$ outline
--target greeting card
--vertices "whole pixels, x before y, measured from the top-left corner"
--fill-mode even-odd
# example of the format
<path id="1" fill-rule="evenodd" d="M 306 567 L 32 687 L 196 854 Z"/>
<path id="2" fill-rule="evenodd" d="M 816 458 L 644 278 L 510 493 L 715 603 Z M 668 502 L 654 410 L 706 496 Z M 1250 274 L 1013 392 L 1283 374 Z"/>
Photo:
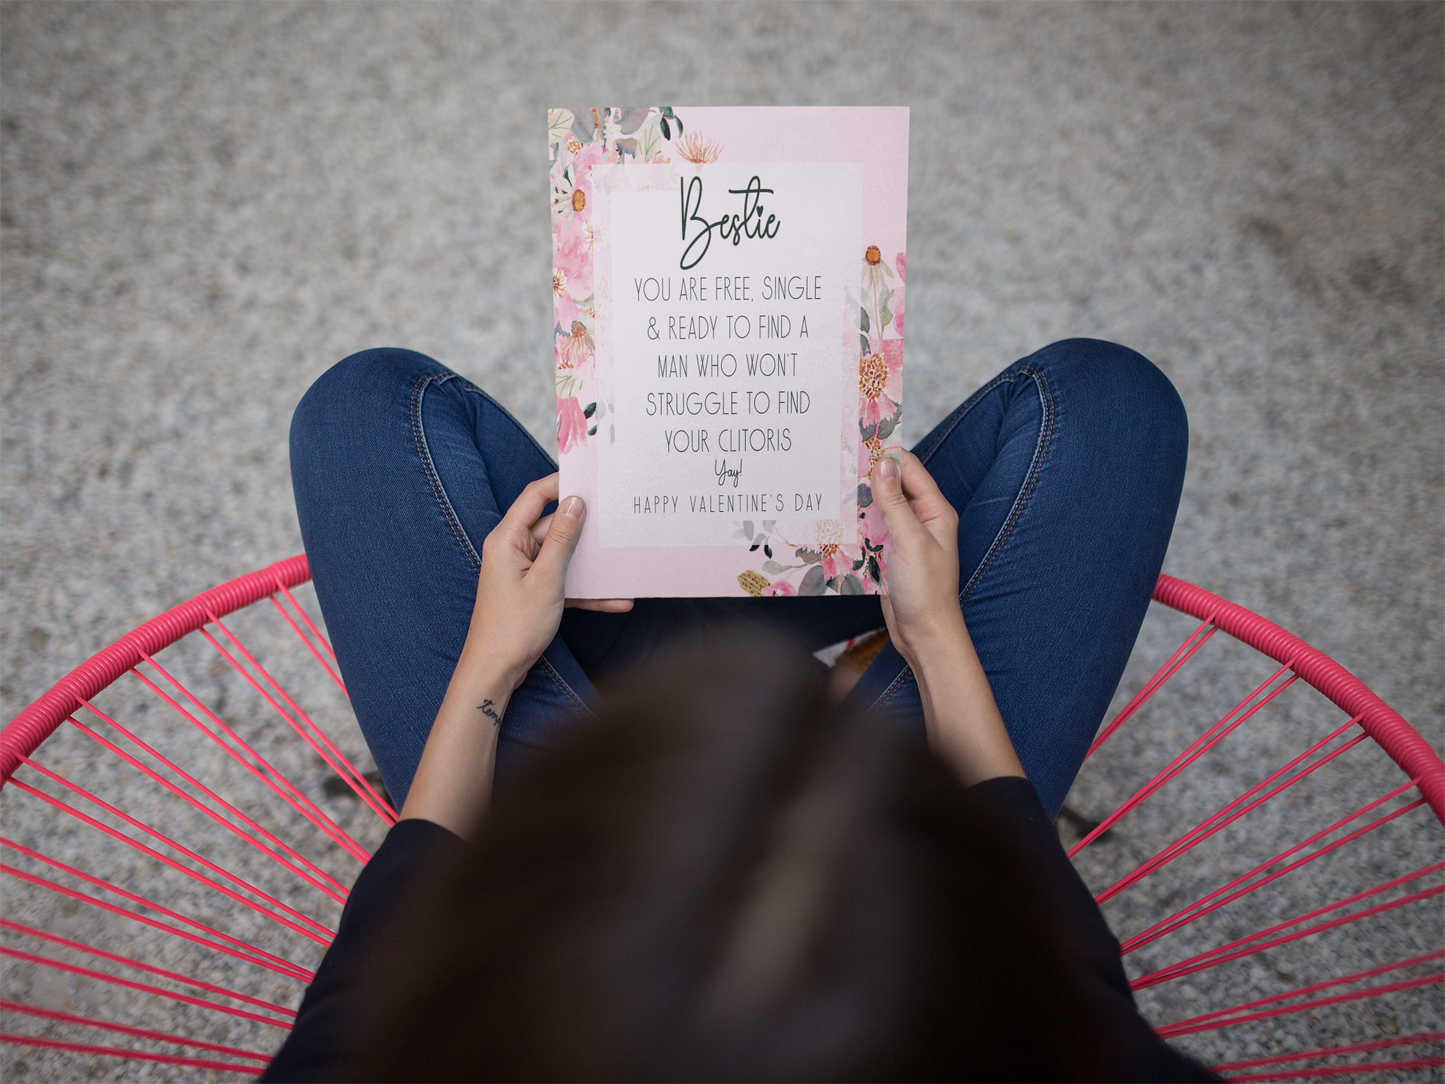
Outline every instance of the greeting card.
<path id="1" fill-rule="evenodd" d="M 886 592 L 889 537 L 867 485 L 871 465 L 899 448 L 903 349 L 908 129 L 907 108 L 739 108 L 667 106 L 549 109 L 556 398 L 562 493 L 582 495 L 590 511 L 566 581 L 568 597 L 850 595 Z"/>

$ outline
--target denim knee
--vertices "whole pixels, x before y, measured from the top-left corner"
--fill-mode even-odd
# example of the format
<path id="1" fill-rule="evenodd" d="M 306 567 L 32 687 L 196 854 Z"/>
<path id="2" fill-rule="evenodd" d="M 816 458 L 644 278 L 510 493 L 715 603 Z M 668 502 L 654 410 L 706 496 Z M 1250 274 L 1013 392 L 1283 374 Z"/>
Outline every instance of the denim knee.
<path id="1" fill-rule="evenodd" d="M 318 378 L 303 396 L 293 416 L 292 429 L 314 423 L 324 424 L 338 414 L 353 416 L 356 411 L 378 401 L 392 401 L 397 390 L 409 388 L 423 377 L 451 373 L 443 364 L 417 352 L 398 348 L 376 348 L 355 353 L 336 363 Z"/>
<path id="2" fill-rule="evenodd" d="M 1121 418 L 1123 431 L 1131 432 L 1154 455 L 1182 470 L 1188 447 L 1188 417 L 1182 401 L 1172 382 L 1153 362 L 1132 349 L 1107 341 L 1081 338 L 1057 341 L 1017 364 L 1038 370 L 1068 389 L 1076 408 Z"/>
<path id="3" fill-rule="evenodd" d="M 321 445 L 353 439 L 358 431 L 365 429 L 368 419 L 406 397 L 419 381 L 428 377 L 453 375 L 444 365 L 421 353 L 399 348 L 376 348 L 349 355 L 323 373 L 304 394 L 293 414 L 289 437 L 293 471 L 305 460 L 308 450 Z"/>

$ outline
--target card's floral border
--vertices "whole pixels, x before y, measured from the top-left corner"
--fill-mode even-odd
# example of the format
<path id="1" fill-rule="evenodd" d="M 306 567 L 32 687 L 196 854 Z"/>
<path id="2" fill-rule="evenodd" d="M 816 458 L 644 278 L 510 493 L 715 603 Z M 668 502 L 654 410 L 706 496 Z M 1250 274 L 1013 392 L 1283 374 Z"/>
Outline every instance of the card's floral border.
<path id="1" fill-rule="evenodd" d="M 784 539 L 777 520 L 737 522 L 734 537 L 748 546 L 747 567 L 735 577 L 740 594 L 756 596 L 870 595 L 886 591 L 889 534 L 872 500 L 868 480 L 872 465 L 884 455 L 900 455 L 906 255 L 901 250 L 888 259 L 878 245 L 868 243 L 860 257 L 859 295 L 848 294 L 849 313 L 856 313 L 858 426 L 856 441 L 845 434 L 843 471 L 853 466 L 857 493 L 843 513 L 856 516 L 856 530 L 849 532 L 842 520 L 833 531 L 821 520 L 809 539 Z M 563 456 L 595 439 L 610 407 L 599 376 L 596 353 L 598 306 L 595 253 L 605 245 L 604 225 L 594 217 L 596 202 L 591 171 L 599 165 L 671 164 L 674 155 L 698 168 L 717 159 L 723 148 L 695 133 L 688 134 L 672 106 L 548 110 L 553 258 L 554 356 L 559 454 Z"/>

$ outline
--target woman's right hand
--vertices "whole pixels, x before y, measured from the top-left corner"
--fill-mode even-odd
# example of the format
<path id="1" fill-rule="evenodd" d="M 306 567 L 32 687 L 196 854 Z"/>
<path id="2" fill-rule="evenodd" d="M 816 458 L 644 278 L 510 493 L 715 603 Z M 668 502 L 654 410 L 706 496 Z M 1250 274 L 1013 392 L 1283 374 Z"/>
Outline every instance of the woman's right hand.
<path id="1" fill-rule="evenodd" d="M 904 451 L 901 466 L 889 457 L 880 458 L 870 474 L 872 497 L 890 533 L 892 545 L 887 562 L 887 592 L 882 599 L 883 611 L 893 645 L 915 670 L 929 657 L 939 651 L 954 650 L 964 625 L 959 600 L 959 570 L 957 548 L 958 515 L 916 455 Z"/>

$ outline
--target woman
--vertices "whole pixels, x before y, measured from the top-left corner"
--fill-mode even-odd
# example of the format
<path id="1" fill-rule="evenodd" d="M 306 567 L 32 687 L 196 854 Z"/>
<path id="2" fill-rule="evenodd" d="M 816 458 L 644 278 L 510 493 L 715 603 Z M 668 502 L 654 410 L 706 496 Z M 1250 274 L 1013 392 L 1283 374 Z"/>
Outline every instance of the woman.
<path id="1" fill-rule="evenodd" d="M 887 598 L 600 601 L 565 609 L 563 573 L 587 511 L 575 496 L 560 502 L 553 465 L 521 428 L 481 391 L 424 356 L 398 350 L 355 354 L 323 376 L 302 401 L 292 428 L 293 484 L 316 589 L 360 724 L 403 819 L 365 871 L 271 1079 L 367 1076 L 954 1076 L 1198 1078 L 1203 1070 L 1164 1047 L 1136 1014 L 1112 938 L 1049 828 L 1117 685 L 1161 567 L 1182 485 L 1188 426 L 1173 386 L 1142 356 L 1108 343 L 1070 339 L 1011 366 L 956 410 L 897 465 L 880 459 L 870 483 L 894 542 Z M 890 640 L 847 693 L 834 725 L 798 683 L 803 664 L 673 662 L 691 685 L 655 676 L 611 727 L 578 725 L 606 708 L 598 687 L 622 688 L 682 633 L 726 629 L 733 643 L 763 629 L 786 633 L 809 651 L 886 623 Z M 598 867 L 596 855 L 655 835 L 661 809 L 696 813 L 694 840 L 733 840 L 693 882 L 656 856 Z M 830 823 L 869 824 L 868 809 L 899 829 L 857 870 L 837 831 L 787 828 L 826 806 Z M 637 939 L 637 915 L 677 883 L 711 884 L 659 925 Z M 539 837 L 533 827 L 585 778 L 589 762 L 613 765 L 604 783 Z M 666 927 L 675 933 L 666 965 L 637 971 L 620 945 L 649 945 Z M 477 909 L 530 929 L 528 937 L 490 930 L 462 952 L 451 930 L 476 927 Z M 731 791 L 700 783 L 680 795 L 674 779 L 722 762 L 740 764 Z M 886 882 L 892 868 L 901 888 L 871 912 L 838 885 Z M 798 991 L 834 989 L 859 989 L 849 1012 L 819 1009 Z M 535 889 L 550 878 L 588 900 L 555 914 Z M 391 974 L 416 959 L 433 963 L 397 979 L 403 1004 L 374 1012 Z M 401 899 L 433 859 L 451 866 L 408 905 Z M 814 940 L 832 917 L 873 935 Z M 492 961 L 469 987 L 457 985 L 457 960 Z M 908 729 L 922 734 L 952 777 L 901 738 Z M 751 795 L 734 817 L 705 815 L 738 793 Z M 810 869 L 830 889 L 802 890 L 791 871 Z M 567 1000 L 580 1032 L 543 1010 Z M 745 725 L 729 727 L 715 706 L 735 704 Z M 958 937 L 941 900 L 969 919 Z M 564 930 L 576 953 L 546 954 Z M 1011 961 L 1032 971 L 1025 986 L 1008 977 Z M 988 876 L 959 881 L 951 870 L 972 865 Z M 633 780 L 635 763 L 672 765 Z M 794 1015 L 763 1011 L 800 996 Z M 498 813 L 484 822 L 495 773 Z M 840 945 L 873 945 L 854 961 Z M 480 850 L 457 842 L 481 832 Z"/>

